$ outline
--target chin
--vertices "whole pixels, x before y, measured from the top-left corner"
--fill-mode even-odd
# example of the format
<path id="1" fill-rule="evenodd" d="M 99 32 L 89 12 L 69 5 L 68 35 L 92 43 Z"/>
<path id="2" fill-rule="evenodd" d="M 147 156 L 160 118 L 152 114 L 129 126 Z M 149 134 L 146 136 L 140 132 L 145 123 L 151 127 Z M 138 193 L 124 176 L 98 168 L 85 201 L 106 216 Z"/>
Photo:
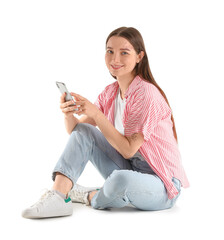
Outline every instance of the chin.
<path id="1" fill-rule="evenodd" d="M 114 78 L 119 77 L 119 74 L 116 74 L 114 71 L 110 71 L 110 73 Z"/>

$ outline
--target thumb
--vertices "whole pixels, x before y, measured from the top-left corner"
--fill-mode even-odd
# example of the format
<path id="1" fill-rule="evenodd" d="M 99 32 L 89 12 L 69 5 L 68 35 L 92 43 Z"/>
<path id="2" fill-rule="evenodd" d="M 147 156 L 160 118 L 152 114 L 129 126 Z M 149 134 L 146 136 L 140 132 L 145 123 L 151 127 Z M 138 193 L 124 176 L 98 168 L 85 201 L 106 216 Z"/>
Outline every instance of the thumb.
<path id="1" fill-rule="evenodd" d="M 71 92 L 71 94 L 76 100 L 80 101 L 85 100 L 85 98 L 78 94 Z"/>
<path id="2" fill-rule="evenodd" d="M 73 95 L 73 97 L 76 101 L 80 101 L 81 99 L 78 98 L 77 95 L 72 92 L 70 93 L 72 97 Z"/>

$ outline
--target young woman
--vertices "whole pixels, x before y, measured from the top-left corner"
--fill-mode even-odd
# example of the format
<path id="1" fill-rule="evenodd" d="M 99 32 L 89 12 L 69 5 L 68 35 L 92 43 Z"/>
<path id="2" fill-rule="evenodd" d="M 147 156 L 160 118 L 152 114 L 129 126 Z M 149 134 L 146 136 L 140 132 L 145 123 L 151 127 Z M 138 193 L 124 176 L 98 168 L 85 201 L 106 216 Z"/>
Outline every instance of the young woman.
<path id="1" fill-rule="evenodd" d="M 175 203 L 181 192 L 181 187 L 188 187 L 189 184 L 183 168 L 177 142 L 177 135 L 171 109 L 164 93 L 155 81 L 150 70 L 147 55 L 141 34 L 134 28 L 121 27 L 110 33 L 106 41 L 106 51 L 105 58 L 106 64 L 112 76 L 117 80 L 113 83 L 108 85 L 93 104 L 85 98 L 75 93 L 71 93 L 75 100 L 76 106 L 71 106 L 73 101 L 65 102 L 65 93 L 61 97 L 61 109 L 65 117 L 65 125 L 70 137 L 65 149 L 55 167 L 53 172 L 54 188 L 46 192 L 37 203 L 23 211 L 22 216 L 28 218 L 39 218 L 71 215 L 73 211 L 72 202 L 80 202 L 91 206 L 96 209 L 121 208 L 130 204 L 141 210 L 160 210 L 171 208 Z M 86 188 L 76 184 L 86 165 L 89 159 L 106 181 L 101 188 Z M 80 119 L 75 118 L 74 114 L 83 115 Z"/>

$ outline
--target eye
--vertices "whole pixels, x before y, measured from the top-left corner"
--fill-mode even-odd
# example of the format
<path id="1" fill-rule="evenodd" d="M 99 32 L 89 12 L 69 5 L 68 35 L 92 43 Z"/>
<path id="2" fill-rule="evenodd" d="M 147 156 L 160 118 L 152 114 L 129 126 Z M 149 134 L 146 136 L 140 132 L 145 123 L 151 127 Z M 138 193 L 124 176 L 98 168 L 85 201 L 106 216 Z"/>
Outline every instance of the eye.
<path id="1" fill-rule="evenodd" d="M 107 50 L 107 53 L 112 54 L 114 52 L 111 50 Z"/>
<path id="2" fill-rule="evenodd" d="M 124 51 L 120 54 L 125 55 L 127 55 L 129 53 Z"/>

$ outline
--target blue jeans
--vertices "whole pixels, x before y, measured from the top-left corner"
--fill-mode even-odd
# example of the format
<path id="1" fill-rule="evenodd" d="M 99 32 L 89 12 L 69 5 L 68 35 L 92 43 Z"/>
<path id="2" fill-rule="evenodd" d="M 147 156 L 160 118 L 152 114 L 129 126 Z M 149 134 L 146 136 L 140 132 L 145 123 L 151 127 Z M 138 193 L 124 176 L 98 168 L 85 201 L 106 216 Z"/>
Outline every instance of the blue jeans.
<path id="1" fill-rule="evenodd" d="M 178 179 L 173 178 L 173 181 L 179 193 L 174 199 L 168 199 L 166 188 L 161 180 L 157 175 L 153 173 L 148 164 L 145 165 L 149 167 L 149 173 L 139 170 L 133 164 L 138 157 L 134 157 L 131 159 L 126 159 L 112 147 L 100 131 L 95 127 L 86 123 L 81 123 L 76 125 L 76 126 L 71 134 L 65 149 L 55 167 L 52 174 L 53 181 L 57 171 L 69 178 L 75 184 L 83 171 L 89 159 L 105 180 L 103 187 L 95 194 L 91 201 L 91 206 L 96 209 L 119 208 L 126 206 L 130 204 L 139 209 L 144 210 L 161 210 L 171 208 L 175 203 L 180 194 L 181 189 L 181 185 Z"/>

